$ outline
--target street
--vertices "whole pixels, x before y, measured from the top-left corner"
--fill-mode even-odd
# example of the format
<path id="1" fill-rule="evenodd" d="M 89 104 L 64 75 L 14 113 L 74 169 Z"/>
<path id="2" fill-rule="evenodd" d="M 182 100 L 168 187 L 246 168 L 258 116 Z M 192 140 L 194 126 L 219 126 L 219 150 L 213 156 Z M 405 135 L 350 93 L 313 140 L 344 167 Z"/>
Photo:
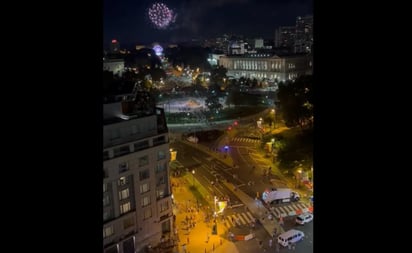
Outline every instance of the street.
<path id="1" fill-rule="evenodd" d="M 220 222 L 220 227 L 223 226 L 229 231 L 246 234 L 253 231 L 257 237 L 249 241 L 236 241 L 239 252 L 263 252 L 264 249 L 269 249 L 269 241 L 272 235 L 267 232 L 263 227 L 258 225 L 252 230 L 250 224 L 254 216 L 246 210 L 241 201 L 233 192 L 234 189 L 228 189 L 222 181 L 230 182 L 237 188 L 253 198 L 269 187 L 285 187 L 283 182 L 274 175 L 269 178 L 262 173 L 269 163 L 263 158 L 257 154 L 255 141 L 244 140 L 241 144 L 235 139 L 229 143 L 230 147 L 228 152 L 233 159 L 235 167 L 224 163 L 200 149 L 192 148 L 194 147 L 183 141 L 176 141 L 169 146 L 178 152 L 177 158 L 190 174 L 192 171 L 193 183 L 201 184 L 208 191 L 209 195 L 208 200 L 214 196 L 223 197 L 228 197 L 234 208 L 225 210 L 224 217 Z M 305 238 L 296 244 L 295 250 L 280 247 L 280 252 L 313 252 L 313 232 L 312 222 L 301 226 L 294 223 L 295 216 L 284 217 L 284 223 L 283 227 L 285 231 L 292 228 L 300 230 L 305 233 Z M 295 210 L 307 208 L 308 206 L 302 203 L 285 203 L 274 207 L 272 212 L 274 215 L 286 212 L 283 210 Z M 272 242 L 272 246 L 275 252 L 275 242 Z M 262 213 L 267 209 L 262 206 Z M 220 157 L 224 154 L 216 154 Z M 233 145 L 236 141 L 237 145 Z"/>

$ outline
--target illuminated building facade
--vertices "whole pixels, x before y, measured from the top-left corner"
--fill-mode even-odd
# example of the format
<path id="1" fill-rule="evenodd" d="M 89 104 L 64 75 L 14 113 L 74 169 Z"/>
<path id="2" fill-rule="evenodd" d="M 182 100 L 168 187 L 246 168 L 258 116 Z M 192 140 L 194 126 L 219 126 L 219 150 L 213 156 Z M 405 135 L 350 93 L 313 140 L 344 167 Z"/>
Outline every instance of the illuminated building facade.
<path id="1" fill-rule="evenodd" d="M 135 253 L 144 252 L 149 247 L 168 240 L 173 226 L 171 187 L 169 179 L 169 162 L 170 158 L 168 130 L 163 109 L 156 107 L 143 98 L 148 98 L 143 93 L 131 96 L 142 100 L 137 102 L 125 95 L 121 95 L 104 104 L 103 147 L 103 247 L 105 253 Z"/>
<path id="2" fill-rule="evenodd" d="M 124 60 L 122 59 L 110 59 L 105 57 L 103 60 L 103 70 L 113 72 L 114 76 L 115 75 L 123 76 L 121 75 L 123 74 L 125 69 L 124 66 Z"/>
<path id="3" fill-rule="evenodd" d="M 218 63 L 228 69 L 227 75 L 236 78 L 244 77 L 247 78 L 260 80 L 264 79 L 282 81 L 291 80 L 296 78 L 301 75 L 312 73 L 311 56 L 306 54 L 300 54 L 281 56 L 270 54 L 248 54 L 250 55 L 236 56 L 221 56 Z"/>
<path id="4" fill-rule="evenodd" d="M 287 48 L 291 50 L 294 48 L 295 38 L 295 30 L 296 30 L 295 26 L 282 26 L 275 30 L 275 47 L 282 47 Z"/>
<path id="5" fill-rule="evenodd" d="M 294 52 L 297 53 L 311 52 L 312 51 L 313 39 L 313 16 L 309 15 L 307 16 L 301 17 L 297 17 L 296 22 L 296 31 L 295 35 Z"/>

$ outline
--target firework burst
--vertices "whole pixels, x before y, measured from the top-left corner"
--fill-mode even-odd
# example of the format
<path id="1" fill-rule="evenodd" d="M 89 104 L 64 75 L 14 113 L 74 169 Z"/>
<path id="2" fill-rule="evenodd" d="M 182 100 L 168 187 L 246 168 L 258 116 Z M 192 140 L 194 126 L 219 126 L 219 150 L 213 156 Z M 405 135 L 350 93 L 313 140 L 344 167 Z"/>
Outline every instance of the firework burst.
<path id="1" fill-rule="evenodd" d="M 165 4 L 161 3 L 154 3 L 148 10 L 148 16 L 150 20 L 156 28 L 161 29 L 165 29 L 171 24 L 175 21 L 176 16 L 173 11 L 168 8 Z"/>

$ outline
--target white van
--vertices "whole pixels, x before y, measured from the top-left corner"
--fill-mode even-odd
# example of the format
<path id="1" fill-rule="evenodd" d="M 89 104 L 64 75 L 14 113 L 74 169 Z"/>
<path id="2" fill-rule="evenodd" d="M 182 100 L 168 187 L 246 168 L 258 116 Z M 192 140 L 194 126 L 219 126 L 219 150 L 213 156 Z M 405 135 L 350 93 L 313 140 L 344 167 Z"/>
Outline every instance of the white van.
<path id="1" fill-rule="evenodd" d="M 292 229 L 285 232 L 278 236 L 278 243 L 283 246 L 285 247 L 289 245 L 290 243 L 294 243 L 303 239 L 304 237 L 304 233 L 301 231 L 293 229 Z"/>

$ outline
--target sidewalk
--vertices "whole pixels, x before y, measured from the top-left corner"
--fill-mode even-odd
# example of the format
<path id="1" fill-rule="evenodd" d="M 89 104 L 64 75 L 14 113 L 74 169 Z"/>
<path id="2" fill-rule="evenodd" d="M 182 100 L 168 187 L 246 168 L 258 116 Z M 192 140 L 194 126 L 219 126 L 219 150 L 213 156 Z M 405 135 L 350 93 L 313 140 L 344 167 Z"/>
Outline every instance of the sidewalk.
<path id="1" fill-rule="evenodd" d="M 227 235 L 227 228 L 217 219 L 218 235 L 212 235 L 212 219 L 208 222 L 206 222 L 206 213 L 209 207 L 205 206 L 200 207 L 198 212 L 196 200 L 192 193 L 189 190 L 190 183 L 183 178 L 170 178 L 174 186 L 174 199 L 173 212 L 176 216 L 174 232 L 177 246 L 173 250 L 174 253 L 239 253 L 238 249 L 234 243 L 228 240 Z"/>
<path id="2" fill-rule="evenodd" d="M 233 183 L 223 182 L 226 186 L 229 189 L 246 205 L 249 210 L 255 217 L 259 217 L 259 220 L 267 232 L 271 235 L 276 231 L 277 234 L 285 232 L 283 228 L 279 223 L 278 219 L 274 216 L 272 220 L 268 219 L 270 212 L 260 201 L 252 198 L 248 195 L 242 191 L 238 189 L 235 192 Z M 223 162 L 229 166 L 233 166 L 233 160 L 229 154 L 225 158 L 222 153 L 217 152 L 213 151 L 206 147 L 200 144 L 197 144 L 186 141 L 183 142 L 190 145 L 195 148 L 202 150 L 210 155 L 215 158 Z M 289 188 L 293 189 L 298 192 L 301 196 L 301 202 L 310 204 L 308 197 L 314 194 L 306 189 L 294 189 L 292 182 L 281 173 L 278 170 L 276 174 L 282 180 L 286 182 Z M 266 158 L 264 153 L 257 149 L 259 155 L 262 159 L 267 160 L 269 164 L 273 165 L 273 168 L 276 168 L 272 162 L 270 158 Z M 219 146 L 222 146 L 223 137 L 220 141 Z M 188 191 L 185 193 L 190 195 L 192 194 Z M 215 252 L 218 252 L 217 248 L 215 248 Z M 210 227 L 208 231 L 211 232 L 211 227 Z M 219 226 L 220 229 L 225 226 Z M 228 239 L 223 236 L 222 239 Z M 238 252 L 236 248 L 236 250 L 232 252 Z M 208 252 L 214 252 L 212 251 L 205 251 Z M 232 243 L 228 241 L 228 243 L 234 244 Z M 227 252 L 231 252 L 233 251 L 225 251 Z M 195 251 L 198 252 L 203 252 L 201 251 Z"/>

